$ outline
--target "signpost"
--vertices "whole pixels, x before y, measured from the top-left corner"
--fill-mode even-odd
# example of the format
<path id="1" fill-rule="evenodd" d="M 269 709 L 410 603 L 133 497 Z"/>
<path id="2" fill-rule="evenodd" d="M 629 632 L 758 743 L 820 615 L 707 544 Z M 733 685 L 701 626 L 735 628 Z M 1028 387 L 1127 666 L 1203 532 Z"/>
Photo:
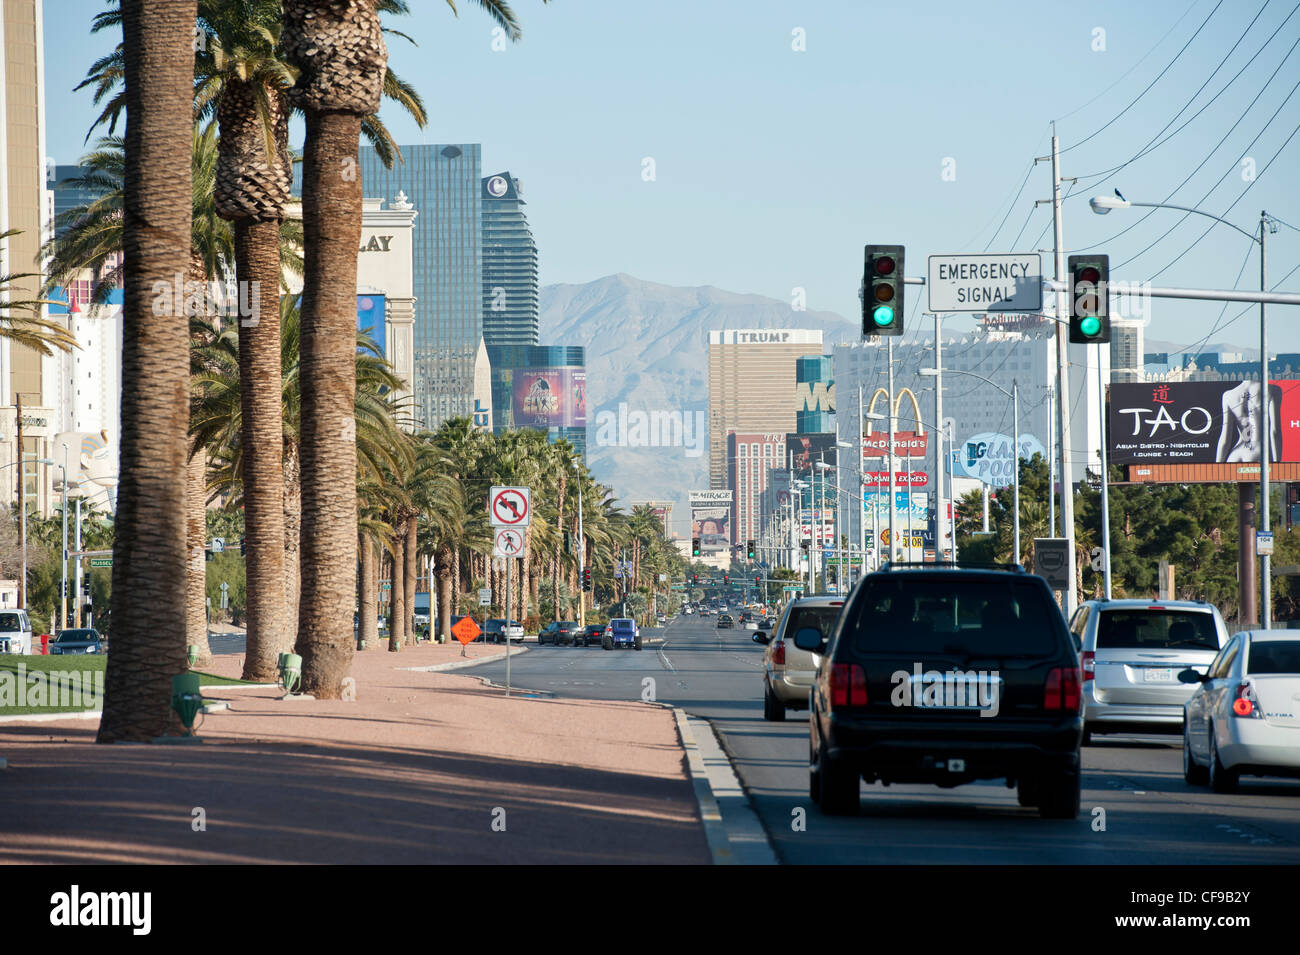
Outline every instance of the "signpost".
<path id="1" fill-rule="evenodd" d="M 1037 252 L 981 255 L 932 255 L 928 257 L 927 278 L 928 310 L 933 313 L 960 312 L 977 312 L 984 313 L 1013 312 L 1036 313 L 1042 310 L 1042 278 L 1041 257 Z"/>
<path id="2" fill-rule="evenodd" d="M 1070 541 L 1066 538 L 1035 538 L 1034 543 L 1034 573 L 1045 578 L 1052 589 L 1066 591 L 1073 587 L 1069 577 L 1069 549 Z"/>
<path id="3" fill-rule="evenodd" d="M 513 558 L 523 552 L 523 528 L 527 527 L 531 518 L 531 488 L 519 486 L 491 486 L 487 505 L 492 526 L 505 529 L 497 531 L 494 540 L 494 555 L 505 557 L 505 608 L 503 631 L 506 648 L 506 695 L 510 696 L 510 639 L 509 634 L 511 614 L 510 570 Z"/>
<path id="4" fill-rule="evenodd" d="M 214 554 L 224 553 L 225 543 L 223 538 L 213 538 L 211 542 L 211 549 Z"/>
<path id="5" fill-rule="evenodd" d="M 491 592 L 490 588 L 483 588 L 478 591 L 479 605 L 486 607 L 491 605 Z"/>
<path id="6" fill-rule="evenodd" d="M 472 617 L 467 616 L 458 621 L 451 629 L 453 634 L 462 645 L 462 656 L 467 656 L 466 647 L 482 632 Z"/>

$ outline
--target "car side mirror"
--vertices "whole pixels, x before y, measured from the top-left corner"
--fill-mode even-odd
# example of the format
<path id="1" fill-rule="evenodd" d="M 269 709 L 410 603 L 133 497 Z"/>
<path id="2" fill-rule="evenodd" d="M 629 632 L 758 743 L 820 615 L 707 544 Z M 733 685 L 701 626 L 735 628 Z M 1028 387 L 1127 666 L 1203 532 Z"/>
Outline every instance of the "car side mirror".
<path id="1" fill-rule="evenodd" d="M 758 644 L 764 645 L 768 644 L 770 638 L 768 634 L 762 631 L 754 632 L 753 641 Z"/>
<path id="2" fill-rule="evenodd" d="M 1189 684 L 1198 684 L 1208 682 L 1210 678 L 1208 674 L 1203 674 L 1190 667 L 1178 672 L 1177 677 L 1180 683 Z"/>
<path id="3" fill-rule="evenodd" d="M 799 649 L 819 654 L 823 651 L 826 641 L 819 629 L 811 627 L 805 627 L 798 630 L 794 636 L 794 644 Z"/>

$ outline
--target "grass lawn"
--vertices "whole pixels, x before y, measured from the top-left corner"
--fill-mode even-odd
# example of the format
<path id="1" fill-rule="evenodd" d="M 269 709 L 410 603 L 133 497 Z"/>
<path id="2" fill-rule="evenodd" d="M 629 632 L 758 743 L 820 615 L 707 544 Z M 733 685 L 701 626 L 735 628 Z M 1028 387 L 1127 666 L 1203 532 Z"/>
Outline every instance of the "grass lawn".
<path id="1" fill-rule="evenodd" d="M 106 655 L 0 655 L 0 716 L 76 712 L 102 708 L 103 672 L 106 666 Z M 19 706 L 17 687 L 20 664 L 24 668 L 28 681 L 25 696 L 31 698 L 31 674 L 59 672 L 58 679 L 48 678 L 45 687 L 45 703 L 33 705 L 25 700 L 25 705 Z M 199 672 L 201 686 L 247 685 L 245 681 Z"/>

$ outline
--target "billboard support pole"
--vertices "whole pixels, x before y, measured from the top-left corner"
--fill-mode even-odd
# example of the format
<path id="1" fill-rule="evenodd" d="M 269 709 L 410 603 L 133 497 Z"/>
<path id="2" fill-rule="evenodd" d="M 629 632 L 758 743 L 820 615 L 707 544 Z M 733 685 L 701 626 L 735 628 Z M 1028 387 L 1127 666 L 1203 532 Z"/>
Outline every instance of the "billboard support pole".
<path id="1" fill-rule="evenodd" d="M 889 559 L 892 563 L 897 549 L 897 541 L 895 511 L 895 472 L 894 451 L 895 429 L 895 411 L 893 353 L 893 340 L 890 336 L 887 347 L 888 377 L 889 427 L 887 457 L 889 508 Z"/>
<path id="2" fill-rule="evenodd" d="M 1260 528 L 1266 532 L 1271 532 L 1270 513 L 1269 469 L 1272 446 L 1272 426 L 1270 413 L 1268 356 L 1265 301 L 1260 300 L 1261 425 L 1260 514 Z M 1260 557 L 1261 616 L 1260 620 L 1262 629 L 1271 629 L 1271 557 L 1267 553 Z M 1260 250 L 1260 283 L 1261 293 L 1266 292 L 1265 273 L 1265 237 L 1267 232 L 1268 220 L 1266 213 L 1261 210 L 1259 242 Z"/>
<path id="3" fill-rule="evenodd" d="M 1239 570 L 1239 626 L 1245 628 L 1257 622 L 1256 554 L 1255 507 L 1256 487 L 1253 482 L 1242 482 L 1238 484 Z"/>
<path id="4" fill-rule="evenodd" d="M 1111 548 L 1108 489 L 1108 469 L 1106 397 L 1106 389 L 1101 370 L 1100 357 L 1097 364 L 1099 395 L 1101 406 L 1099 420 L 1103 439 L 1099 442 L 1100 452 L 1101 482 L 1101 531 L 1104 566 L 1103 567 L 1104 595 L 1106 600 L 1112 600 Z"/>

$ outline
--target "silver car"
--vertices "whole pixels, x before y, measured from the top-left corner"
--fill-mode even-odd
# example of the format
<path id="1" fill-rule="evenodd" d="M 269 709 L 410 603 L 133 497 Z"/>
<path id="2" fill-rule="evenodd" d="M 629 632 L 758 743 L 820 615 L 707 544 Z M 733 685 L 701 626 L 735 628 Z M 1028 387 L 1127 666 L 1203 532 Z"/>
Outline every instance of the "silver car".
<path id="1" fill-rule="evenodd" d="M 794 645 L 794 635 L 802 628 L 815 628 L 826 638 L 830 635 L 845 601 L 843 597 L 811 597 L 792 600 L 785 608 L 771 631 L 760 630 L 753 635 L 754 642 L 766 645 L 764 656 L 764 719 L 772 721 L 783 721 L 788 709 L 808 709 L 810 694 L 822 657 L 809 651 L 800 649 Z"/>
<path id="2" fill-rule="evenodd" d="M 1071 619 L 1070 628 L 1080 654 L 1085 727 L 1084 744 L 1094 735 L 1110 733 L 1179 733 L 1183 722 L 1183 707 L 1194 691 L 1194 686 L 1180 681 L 1178 673 L 1189 668 L 1203 674 L 1229 638 L 1222 617 L 1212 604 L 1191 601 L 1129 600 L 1091 601 L 1081 604 Z"/>
<path id="3" fill-rule="evenodd" d="M 1184 672 L 1183 678 L 1196 689 L 1185 705 L 1183 756 L 1185 780 L 1191 784 L 1209 783 L 1214 791 L 1223 793 L 1235 791 L 1240 775 L 1300 776 L 1300 631 L 1270 630 L 1238 632 L 1216 657 L 1206 673 Z"/>

